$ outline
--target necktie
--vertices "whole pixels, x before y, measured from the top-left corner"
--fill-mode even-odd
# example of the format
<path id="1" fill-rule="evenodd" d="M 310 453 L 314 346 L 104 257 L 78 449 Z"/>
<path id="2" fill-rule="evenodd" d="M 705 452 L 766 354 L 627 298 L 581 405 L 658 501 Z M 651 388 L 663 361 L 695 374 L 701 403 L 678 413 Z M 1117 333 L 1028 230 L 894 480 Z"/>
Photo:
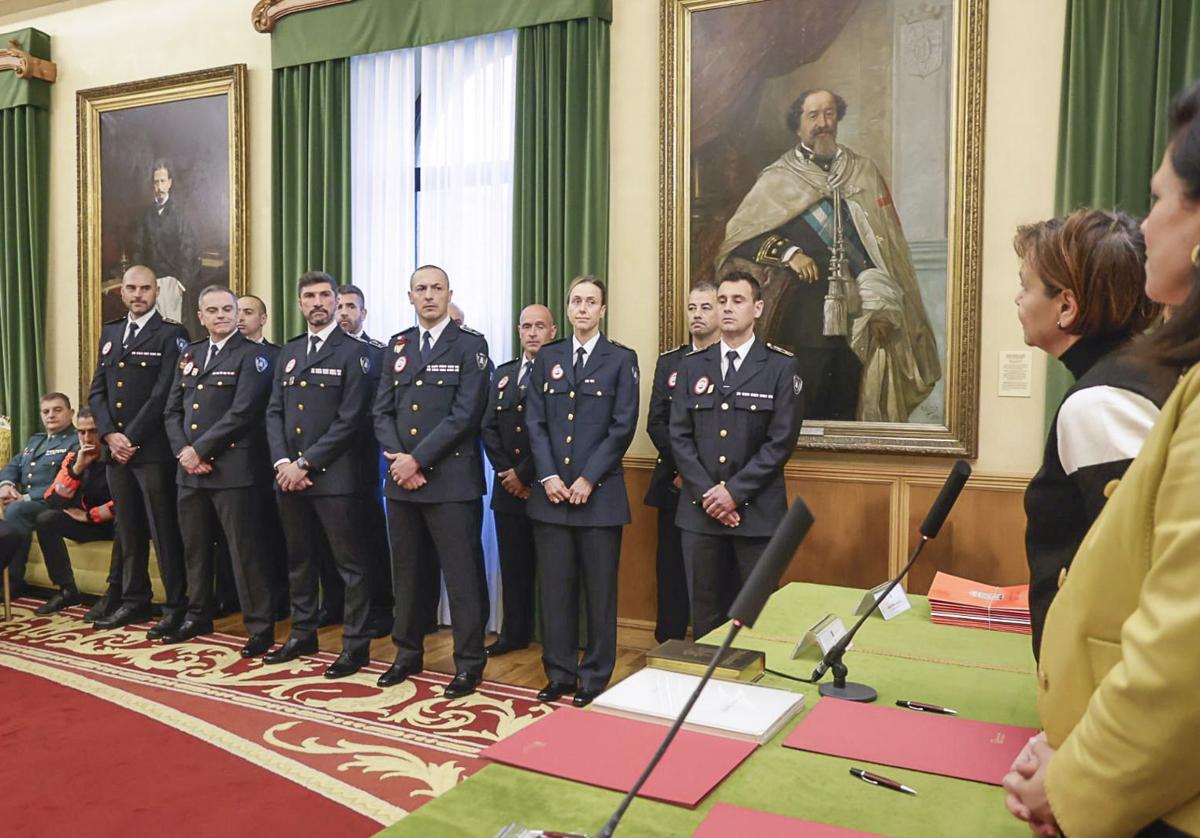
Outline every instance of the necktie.
<path id="1" fill-rule="evenodd" d="M 574 367 L 574 376 L 577 384 L 581 380 L 585 363 L 585 358 L 586 352 L 585 348 L 581 346 L 576 351 L 576 361 Z"/>
<path id="2" fill-rule="evenodd" d="M 219 351 L 218 347 L 214 344 L 210 343 L 208 355 L 204 369 L 206 371 L 214 365 Z"/>
<path id="3" fill-rule="evenodd" d="M 420 359 L 423 364 L 427 360 L 432 348 L 431 343 L 431 333 L 428 331 L 424 331 L 420 353 Z"/>
<path id="4" fill-rule="evenodd" d="M 139 328 L 138 324 L 134 321 L 131 321 L 126 336 L 125 340 L 123 343 L 123 348 L 128 347 L 135 337 Z"/>
<path id="5" fill-rule="evenodd" d="M 319 347 L 321 340 L 319 335 L 314 334 L 310 336 L 310 345 L 308 353 L 310 356 L 316 353 Z"/>
<path id="6" fill-rule="evenodd" d="M 527 359 L 523 363 L 517 381 L 518 385 L 524 380 L 530 369 L 532 362 Z"/>
<path id="7" fill-rule="evenodd" d="M 730 349 L 726 354 L 728 361 L 726 370 L 722 380 L 722 384 L 728 383 L 736 371 L 736 367 L 738 356 L 738 351 Z"/>

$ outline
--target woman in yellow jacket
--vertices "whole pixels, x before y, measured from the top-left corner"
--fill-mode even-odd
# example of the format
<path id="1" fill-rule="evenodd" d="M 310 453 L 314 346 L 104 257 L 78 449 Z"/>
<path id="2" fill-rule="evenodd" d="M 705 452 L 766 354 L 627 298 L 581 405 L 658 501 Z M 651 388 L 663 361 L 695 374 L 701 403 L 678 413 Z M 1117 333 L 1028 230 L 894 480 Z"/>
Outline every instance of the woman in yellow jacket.
<path id="1" fill-rule="evenodd" d="M 1172 318 L 1145 341 L 1142 350 L 1161 362 L 1189 366 L 1139 453 L 1081 546 L 1047 617 L 1038 673 L 1038 704 L 1045 732 L 1032 740 L 1005 780 L 1008 808 L 1038 835 L 1083 838 L 1094 836 L 1183 836 L 1200 834 L 1200 363 L 1200 214 L 1200 83 L 1174 101 L 1169 114 L 1171 141 L 1151 184 L 1155 203 L 1142 225 L 1147 247 L 1147 296 L 1173 308 Z"/>

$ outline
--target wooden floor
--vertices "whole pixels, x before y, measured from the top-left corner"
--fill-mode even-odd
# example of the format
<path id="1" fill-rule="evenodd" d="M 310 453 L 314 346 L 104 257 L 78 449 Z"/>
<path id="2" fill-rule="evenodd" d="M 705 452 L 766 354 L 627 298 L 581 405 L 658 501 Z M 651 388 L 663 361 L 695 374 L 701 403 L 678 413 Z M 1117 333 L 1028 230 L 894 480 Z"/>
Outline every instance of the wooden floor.
<path id="1" fill-rule="evenodd" d="M 528 649 L 489 659 L 483 676 L 486 680 L 539 690 L 548 682 L 541 664 L 541 644 L 533 644 Z M 643 628 L 619 627 L 616 665 L 611 683 L 616 683 L 644 666 L 645 652 L 655 644 L 651 633 Z M 425 638 L 425 666 L 426 670 L 454 675 L 452 631 L 447 626 Z M 342 640 L 342 626 L 331 626 L 319 630 L 319 645 L 322 650 L 335 653 L 340 652 Z M 247 636 L 239 613 L 215 620 L 216 631 L 242 637 Z M 372 640 L 371 649 L 372 659 L 389 663 L 395 658 L 395 648 L 389 638 Z M 287 638 L 290 622 L 285 622 L 276 625 L 276 638 L 281 642 Z M 495 635 L 488 634 L 486 642 L 495 641 Z"/>

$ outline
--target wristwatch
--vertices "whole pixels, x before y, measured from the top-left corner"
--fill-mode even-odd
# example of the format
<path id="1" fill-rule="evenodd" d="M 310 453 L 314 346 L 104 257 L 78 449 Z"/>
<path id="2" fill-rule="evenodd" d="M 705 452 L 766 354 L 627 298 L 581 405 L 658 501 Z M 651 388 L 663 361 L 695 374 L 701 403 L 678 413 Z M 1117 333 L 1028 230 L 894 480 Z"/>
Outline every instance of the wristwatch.
<path id="1" fill-rule="evenodd" d="M 300 455 L 294 462 L 296 466 L 304 470 L 308 470 L 310 468 L 310 464 L 308 460 L 304 457 Z"/>

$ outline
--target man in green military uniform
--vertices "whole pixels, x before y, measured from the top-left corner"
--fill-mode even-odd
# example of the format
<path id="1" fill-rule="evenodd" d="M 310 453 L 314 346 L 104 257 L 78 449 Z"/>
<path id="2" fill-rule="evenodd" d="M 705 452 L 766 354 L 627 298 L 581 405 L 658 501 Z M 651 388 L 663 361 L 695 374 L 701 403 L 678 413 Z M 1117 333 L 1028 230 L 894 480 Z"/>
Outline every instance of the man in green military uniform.
<path id="1" fill-rule="evenodd" d="M 77 450 L 79 445 L 72 422 L 74 415 L 69 398 L 64 394 L 52 391 L 41 398 L 40 415 L 45 431 L 32 436 L 25 445 L 0 472 L 0 507 L 3 511 L 3 519 L 0 523 L 0 567 L 8 566 L 13 593 L 23 592 L 25 566 L 37 515 L 50 507 L 44 499 L 47 488 L 51 485 L 66 454 Z"/>

